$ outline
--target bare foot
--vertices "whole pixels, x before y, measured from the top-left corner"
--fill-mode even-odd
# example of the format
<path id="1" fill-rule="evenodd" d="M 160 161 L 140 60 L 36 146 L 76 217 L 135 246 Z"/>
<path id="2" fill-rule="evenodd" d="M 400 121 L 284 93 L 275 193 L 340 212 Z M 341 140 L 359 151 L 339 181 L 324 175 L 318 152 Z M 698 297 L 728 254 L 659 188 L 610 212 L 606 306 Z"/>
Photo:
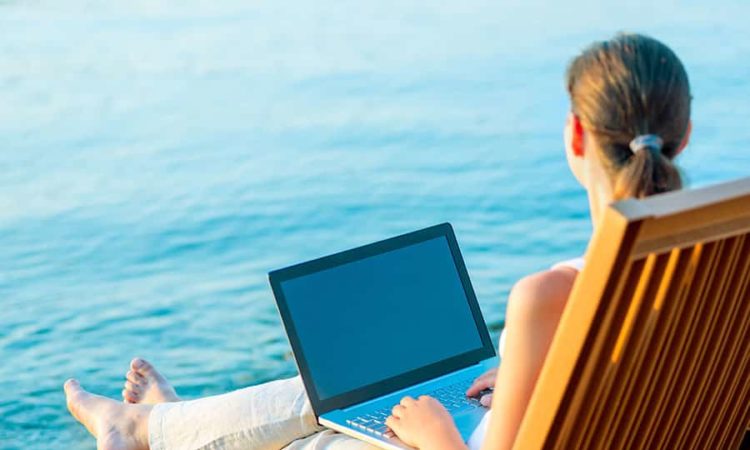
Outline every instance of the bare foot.
<path id="1" fill-rule="evenodd" d="M 168 402 L 175 402 L 180 400 L 172 386 L 161 373 L 156 370 L 148 361 L 140 358 L 136 358 L 131 361 L 130 368 L 126 375 L 125 389 L 122 392 L 123 400 L 128 403 L 153 404 Z"/>
<path id="2" fill-rule="evenodd" d="M 71 413 L 97 440 L 97 450 L 145 450 L 149 449 L 148 438 L 148 421 L 152 406 L 148 405 L 128 405 L 100 396 L 92 394 L 82 389 L 77 381 L 71 379 L 66 382 L 64 386 L 68 408 Z"/>

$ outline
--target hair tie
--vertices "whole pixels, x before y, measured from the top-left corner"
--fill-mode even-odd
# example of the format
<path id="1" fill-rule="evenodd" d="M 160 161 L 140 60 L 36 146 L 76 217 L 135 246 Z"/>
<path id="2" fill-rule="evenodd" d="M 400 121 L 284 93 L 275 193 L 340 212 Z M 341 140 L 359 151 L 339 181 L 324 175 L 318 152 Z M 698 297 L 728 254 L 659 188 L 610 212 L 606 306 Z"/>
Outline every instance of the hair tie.
<path id="1" fill-rule="evenodd" d="M 659 136 L 652 134 L 648 134 L 644 135 L 640 135 L 636 137 L 630 142 L 629 146 L 634 154 L 644 149 L 648 149 L 656 153 L 660 152 L 663 145 L 663 140 Z"/>

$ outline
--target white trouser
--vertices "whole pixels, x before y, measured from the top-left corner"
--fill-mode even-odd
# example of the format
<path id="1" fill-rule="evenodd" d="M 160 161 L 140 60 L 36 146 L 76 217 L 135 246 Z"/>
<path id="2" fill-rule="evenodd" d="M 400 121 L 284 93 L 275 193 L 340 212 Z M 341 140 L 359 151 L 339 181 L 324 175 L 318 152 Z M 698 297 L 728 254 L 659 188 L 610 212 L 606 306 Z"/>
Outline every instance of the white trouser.
<path id="1" fill-rule="evenodd" d="M 279 380 L 220 395 L 189 401 L 157 404 L 152 410 L 149 421 L 149 441 L 151 450 L 186 450 L 209 449 L 234 450 L 265 449 L 318 450 L 374 450 L 376 447 L 348 436 L 324 428 L 317 424 L 300 377 Z"/>
<path id="2" fill-rule="evenodd" d="M 346 435 L 324 428 L 317 424 L 300 376 L 288 379 L 273 381 L 265 384 L 249 387 L 225 394 L 189 401 L 157 404 L 152 410 L 149 421 L 149 442 L 151 450 L 189 450 L 206 449 L 227 450 L 268 449 L 309 450 L 376 450 L 374 446 Z M 480 448 L 486 431 L 489 414 L 469 441 L 469 448 Z M 499 352 L 502 358 L 505 345 L 505 329 L 500 336 Z"/>

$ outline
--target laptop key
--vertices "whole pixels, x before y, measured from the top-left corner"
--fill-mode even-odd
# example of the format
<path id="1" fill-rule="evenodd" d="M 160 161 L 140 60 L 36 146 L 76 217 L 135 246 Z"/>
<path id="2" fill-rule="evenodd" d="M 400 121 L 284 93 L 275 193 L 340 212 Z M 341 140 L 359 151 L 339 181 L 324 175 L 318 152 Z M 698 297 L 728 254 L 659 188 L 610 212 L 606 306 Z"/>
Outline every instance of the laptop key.
<path id="1" fill-rule="evenodd" d="M 425 394 L 438 400 L 449 412 L 454 413 L 460 412 L 471 409 L 482 407 L 478 399 L 468 398 L 465 395 L 466 390 L 472 384 L 473 380 L 464 380 L 448 386 L 445 386 Z M 389 406 L 368 412 L 346 422 L 352 426 L 379 436 L 390 437 L 396 436 L 384 423 L 391 414 L 393 406 Z"/>

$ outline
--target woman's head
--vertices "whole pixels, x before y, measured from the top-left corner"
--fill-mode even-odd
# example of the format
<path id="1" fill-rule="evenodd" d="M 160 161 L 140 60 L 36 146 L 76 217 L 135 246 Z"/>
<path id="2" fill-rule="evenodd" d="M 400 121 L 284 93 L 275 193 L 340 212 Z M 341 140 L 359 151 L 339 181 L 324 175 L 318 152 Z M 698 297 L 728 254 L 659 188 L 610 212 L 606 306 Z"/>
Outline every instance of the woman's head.
<path id="1" fill-rule="evenodd" d="M 577 177 L 591 190 L 591 182 L 608 182 L 612 199 L 637 198 L 681 188 L 681 176 L 671 160 L 686 146 L 690 131 L 690 106 L 691 98 L 688 78 L 682 63 L 668 47 L 657 40 L 639 34 L 621 34 L 610 40 L 594 43 L 572 61 L 568 69 L 566 80 L 571 102 L 571 114 L 566 131 L 566 139 L 572 168 Z M 604 169 L 602 179 L 594 181 L 585 172 L 583 161 L 586 156 Z"/>

